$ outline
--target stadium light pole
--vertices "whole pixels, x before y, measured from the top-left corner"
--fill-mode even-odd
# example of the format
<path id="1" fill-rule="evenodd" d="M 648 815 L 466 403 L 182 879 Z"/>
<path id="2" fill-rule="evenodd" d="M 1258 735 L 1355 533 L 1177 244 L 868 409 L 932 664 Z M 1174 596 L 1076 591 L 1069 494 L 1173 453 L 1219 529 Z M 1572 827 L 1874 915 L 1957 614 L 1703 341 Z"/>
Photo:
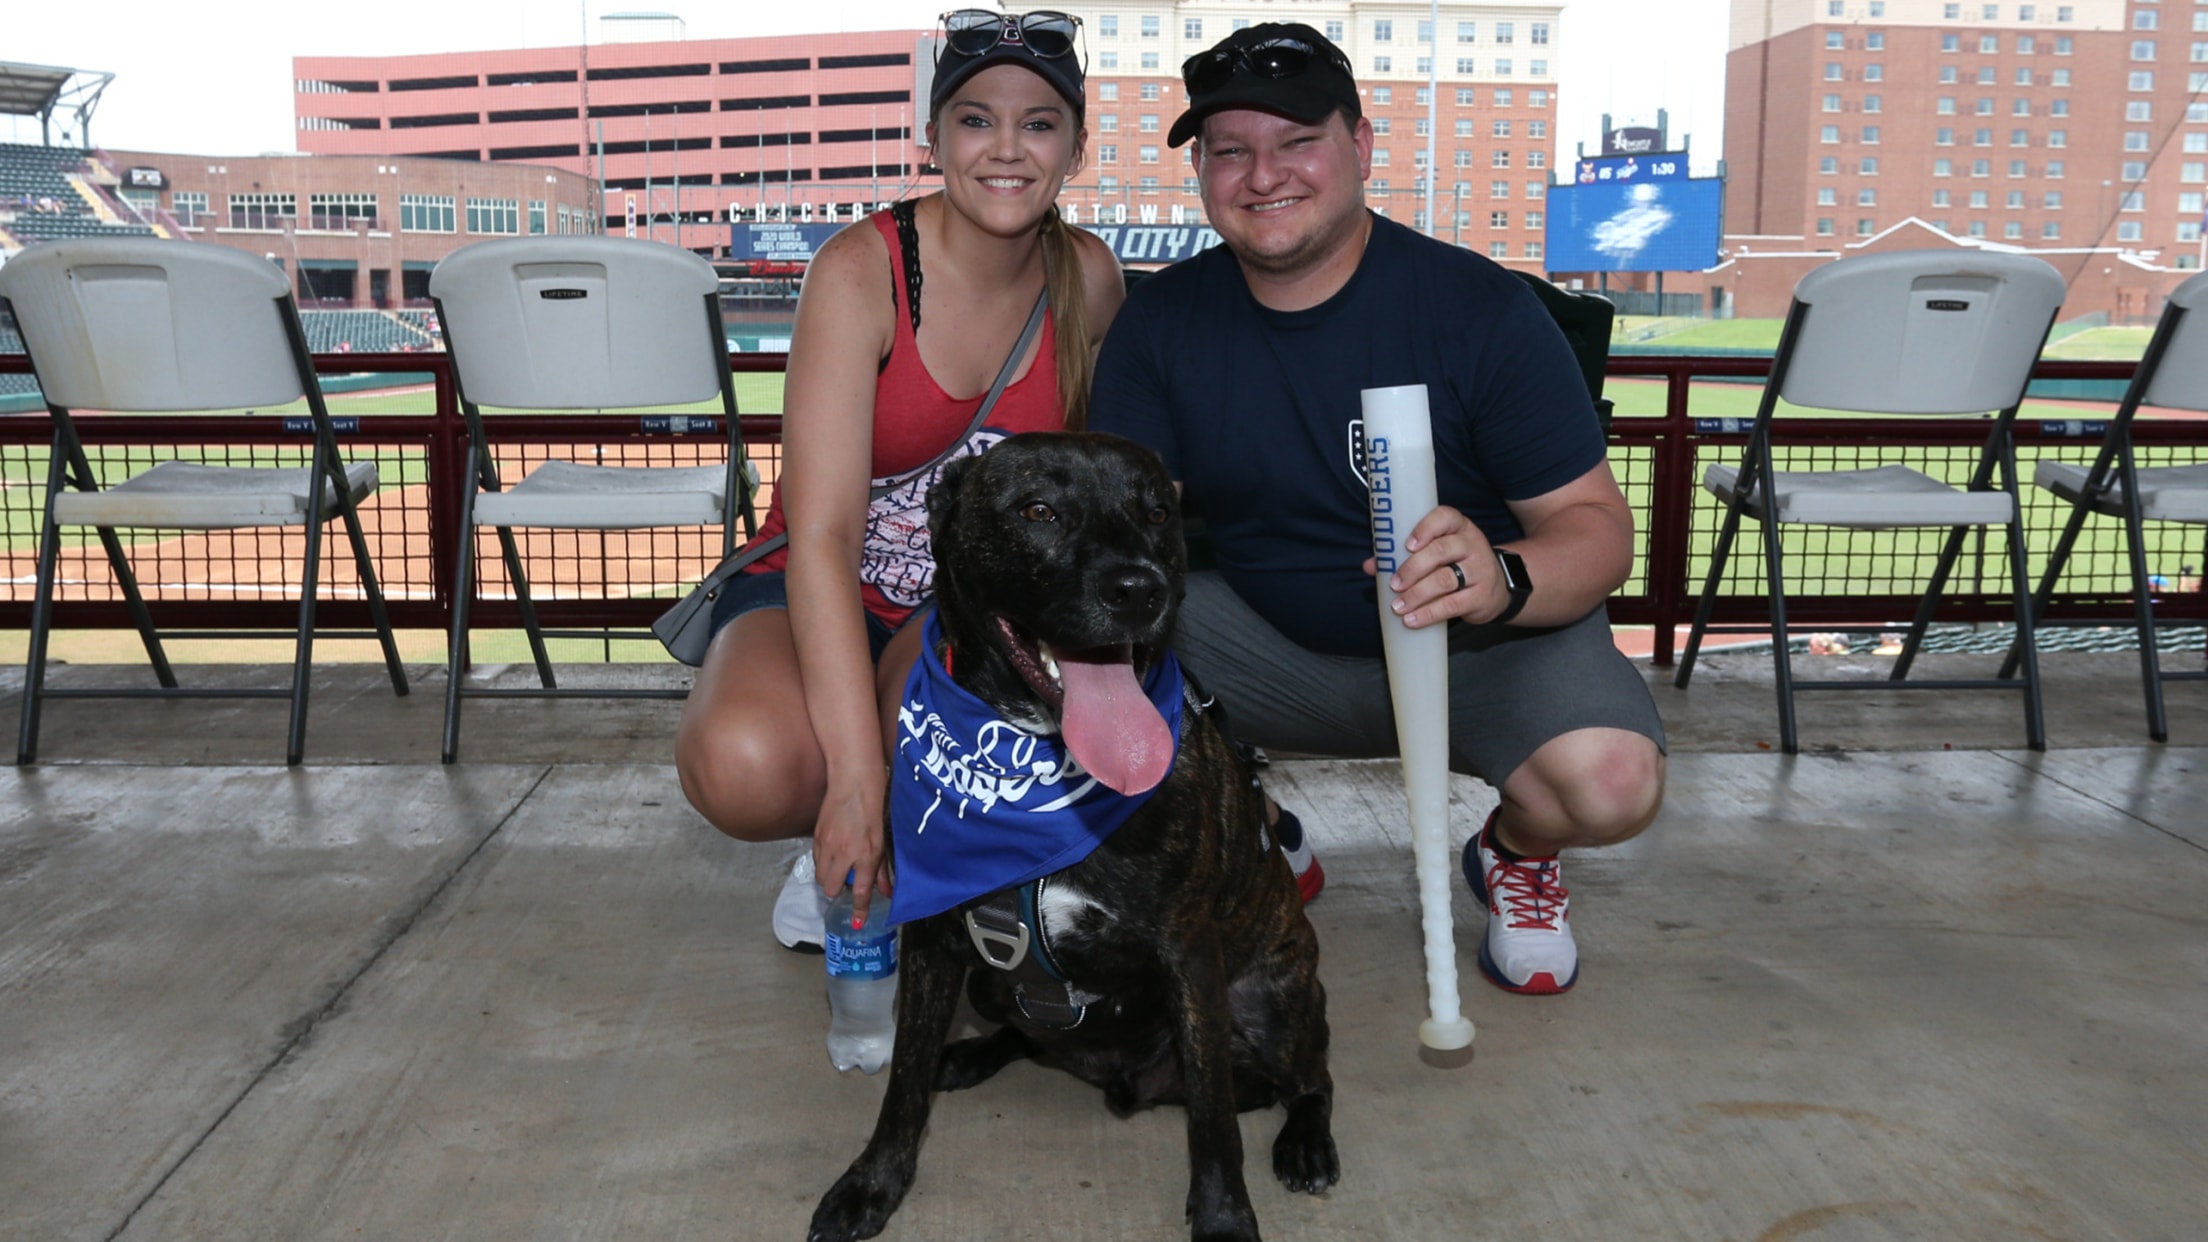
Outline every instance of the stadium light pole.
<path id="1" fill-rule="evenodd" d="M 1430 14 L 1428 30 L 1428 89 L 1426 163 L 1423 200 L 1427 235 L 1432 238 L 1438 236 L 1434 212 L 1435 196 L 1434 187 L 1437 174 L 1436 149 L 1438 122 L 1438 71 L 1440 40 L 1439 17 L 1439 0 L 1430 0 Z"/>

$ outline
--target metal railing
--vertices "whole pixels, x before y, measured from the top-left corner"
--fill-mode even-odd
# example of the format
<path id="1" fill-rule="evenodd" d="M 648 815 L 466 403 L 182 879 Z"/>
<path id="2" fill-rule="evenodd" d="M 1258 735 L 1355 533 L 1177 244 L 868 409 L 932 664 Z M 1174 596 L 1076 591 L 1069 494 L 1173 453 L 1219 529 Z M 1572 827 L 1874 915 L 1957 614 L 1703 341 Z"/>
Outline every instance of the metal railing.
<path id="1" fill-rule="evenodd" d="M 1612 464 L 1637 514 L 1637 569 L 1610 604 L 1613 623 L 1655 627 L 1654 661 L 1669 664 L 1695 604 L 1723 508 L 1698 485 L 1709 463 L 1738 461 L 1748 428 L 1742 402 L 1716 396 L 1751 392 L 1770 367 L 1768 358 L 1615 355 L 1607 366 L 1621 408 L 1612 428 Z M 316 359 L 324 375 L 427 375 L 417 410 L 339 416 L 347 455 L 376 458 L 384 487 L 361 511 L 395 625 L 440 631 L 449 624 L 467 436 L 444 354 L 329 354 Z M 547 626 L 644 625 L 718 559 L 718 533 L 698 529 L 525 534 L 526 571 Z M 296 528 L 226 532 L 138 532 L 132 555 L 163 622 L 190 628 L 289 628 L 294 613 L 282 602 Z M 1787 528 L 1790 615 L 1801 623 L 1835 629 L 1884 627 L 1913 614 L 1942 533 Z M 619 414 L 503 415 L 487 415 L 504 478 L 550 457 L 635 464 L 703 464 L 721 461 L 717 421 Z M 269 415 L 148 416 L 85 414 L 78 423 L 97 471 L 117 479 L 162 457 L 259 464 L 304 462 L 311 444 L 296 422 Z M 1989 419 L 1782 419 L 1773 430 L 1780 466 L 1875 464 L 1905 450 L 1916 465 L 1964 482 L 1989 429 Z M 0 629 L 28 627 L 50 426 L 42 412 L 0 416 L 0 538 L 6 539 L 7 585 L 0 589 Z M 2124 622 L 2131 615 L 2117 523 L 2093 521 L 2050 615 Z M 63 628 L 127 628 L 129 621 L 96 541 L 69 531 L 55 622 Z M 1952 583 L 1941 620 L 2012 622 L 2000 530 L 1978 537 Z M 2064 403 L 2061 418 L 2022 417 L 2017 428 L 2024 478 L 2041 455 L 2090 462 L 2112 403 Z M 2159 604 L 2166 616 L 2208 617 L 2208 595 L 2178 588 L 2182 567 L 2208 563 L 2198 527 L 2151 525 L 2149 561 L 2173 580 Z M 2208 418 L 2142 418 L 2134 424 L 2142 465 L 2208 459 Z M 1760 558 L 1742 555 L 1730 564 L 1714 620 L 1743 625 L 1766 617 Z M 483 556 L 474 624 L 492 629 L 520 624 L 495 553 Z M 779 463 L 781 414 L 761 410 L 743 416 L 746 449 L 771 491 Z M 364 626 L 367 617 L 344 557 L 328 561 L 325 616 L 331 626 Z M 2026 484 L 2026 527 L 2036 557 L 2052 546 L 2068 506 Z M 2040 362 L 2035 379 L 2125 381 L 2129 362 Z M 784 354 L 735 354 L 738 375 L 781 373 Z M 0 354 L 0 376 L 28 371 L 23 356 Z"/>

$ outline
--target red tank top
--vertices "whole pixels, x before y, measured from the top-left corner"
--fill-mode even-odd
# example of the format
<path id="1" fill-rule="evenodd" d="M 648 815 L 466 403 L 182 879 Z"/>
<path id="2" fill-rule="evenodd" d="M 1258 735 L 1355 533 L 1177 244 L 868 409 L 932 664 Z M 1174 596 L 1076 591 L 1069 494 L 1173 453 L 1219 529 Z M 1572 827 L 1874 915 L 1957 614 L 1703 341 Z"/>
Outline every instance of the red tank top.
<path id="1" fill-rule="evenodd" d="M 981 398 L 955 399 L 947 395 L 923 365 L 916 340 L 908 266 L 918 260 L 903 247 L 892 212 L 883 211 L 868 218 L 884 237 L 892 265 L 895 340 L 877 380 L 872 443 L 872 486 L 896 482 L 895 490 L 870 502 L 861 557 L 862 598 L 867 611 L 894 628 L 931 595 L 934 566 L 925 517 L 925 494 L 950 458 L 977 454 L 1014 433 L 1062 429 L 1064 417 L 1056 380 L 1053 317 L 1046 312 L 1037 352 L 1026 373 L 1007 386 L 986 421 L 946 462 L 912 477 L 905 477 L 930 461 L 971 422 Z M 767 539 L 787 529 L 778 488 L 757 537 Z M 780 572 L 787 566 L 786 546 L 756 561 L 748 572 Z"/>

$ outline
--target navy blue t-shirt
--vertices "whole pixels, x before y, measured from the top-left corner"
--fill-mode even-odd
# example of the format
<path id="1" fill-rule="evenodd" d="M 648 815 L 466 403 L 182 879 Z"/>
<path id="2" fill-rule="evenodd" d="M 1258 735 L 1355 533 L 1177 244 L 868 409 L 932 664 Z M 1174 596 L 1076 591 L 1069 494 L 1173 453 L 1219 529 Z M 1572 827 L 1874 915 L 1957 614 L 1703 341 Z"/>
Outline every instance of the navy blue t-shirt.
<path id="1" fill-rule="evenodd" d="M 1534 293 L 1500 265 L 1377 216 L 1359 269 L 1344 288 L 1320 306 L 1293 312 L 1270 311 L 1252 297 L 1233 253 L 1221 245 L 1137 283 L 1110 330 L 1097 365 L 1088 426 L 1132 438 L 1158 451 L 1215 540 L 1220 573 L 1245 601 L 1286 636 L 1317 653 L 1374 657 L 1382 654 L 1374 582 L 1360 568 L 1371 552 L 1366 488 L 1353 457 L 1361 389 L 1422 383 L 1429 387 L 1439 500 L 1462 511 L 1498 544 L 1525 533 L 1503 502 L 1538 497 L 1577 479 L 1605 459 L 1605 444 L 1576 360 Z"/>

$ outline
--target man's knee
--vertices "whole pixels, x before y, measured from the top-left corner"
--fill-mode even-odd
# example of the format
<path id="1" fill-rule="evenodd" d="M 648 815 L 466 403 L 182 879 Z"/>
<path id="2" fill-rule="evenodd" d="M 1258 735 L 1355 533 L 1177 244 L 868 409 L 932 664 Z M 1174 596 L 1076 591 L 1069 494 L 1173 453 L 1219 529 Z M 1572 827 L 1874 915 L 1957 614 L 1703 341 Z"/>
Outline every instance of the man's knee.
<path id="1" fill-rule="evenodd" d="M 1665 757 L 1650 737 L 1620 729 L 1587 729 L 1553 739 L 1538 750 L 1505 782 L 1504 795 L 1517 805 L 1525 831 L 1553 843 L 1572 846 L 1613 845 L 1636 836 L 1652 822 L 1661 806 L 1665 777 Z"/>

